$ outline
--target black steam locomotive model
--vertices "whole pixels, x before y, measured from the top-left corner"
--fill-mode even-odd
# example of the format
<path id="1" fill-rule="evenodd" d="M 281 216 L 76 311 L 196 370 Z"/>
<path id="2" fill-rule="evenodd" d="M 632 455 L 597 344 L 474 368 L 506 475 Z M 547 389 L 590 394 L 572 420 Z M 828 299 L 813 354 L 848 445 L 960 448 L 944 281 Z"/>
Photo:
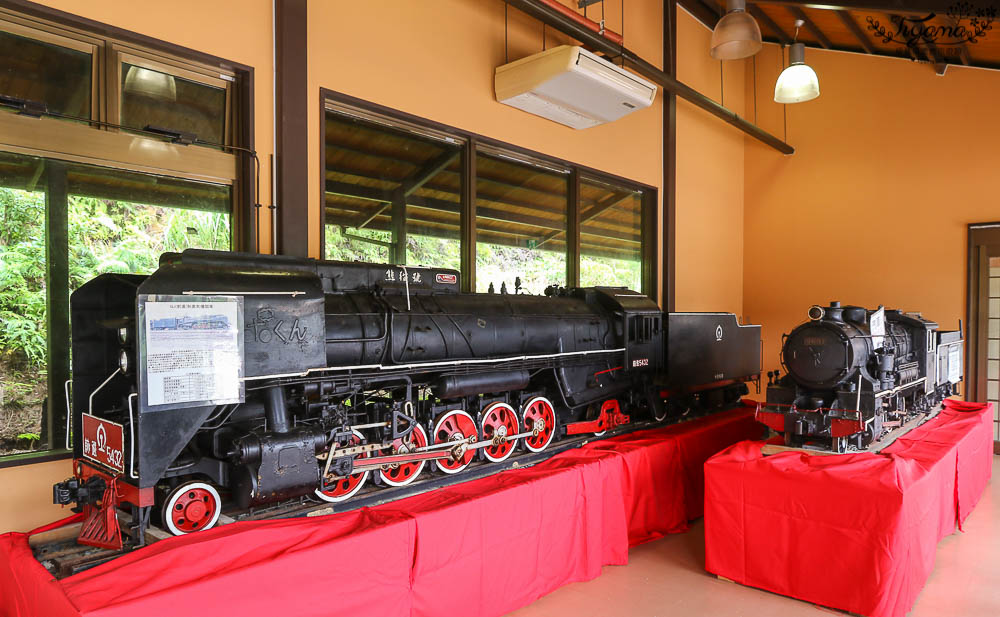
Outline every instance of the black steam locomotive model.
<path id="1" fill-rule="evenodd" d="M 963 375 L 963 344 L 961 328 L 957 331 L 939 331 L 937 325 L 918 314 L 880 308 L 873 310 L 832 302 L 829 307 L 812 306 L 808 313 L 810 320 L 798 326 L 783 339 L 781 359 L 786 375 L 770 374 L 765 407 L 757 412 L 758 420 L 784 436 L 786 446 L 814 446 L 840 453 L 853 449 L 865 449 L 891 431 L 918 415 L 929 413 L 947 397 L 955 393 Z"/>
<path id="2" fill-rule="evenodd" d="M 759 326 L 739 326 L 732 314 L 681 315 L 671 338 L 693 366 L 673 381 L 665 368 L 665 316 L 651 299 L 623 288 L 548 289 L 545 295 L 460 293 L 458 271 L 191 250 L 162 256 L 159 269 L 150 276 L 106 274 L 86 283 L 72 295 L 74 477 L 53 487 L 55 503 L 76 503 L 88 512 L 79 541 L 100 546 L 122 546 L 114 509 L 131 506 L 133 543 L 140 544 L 150 519 L 177 535 L 215 526 L 225 503 L 241 510 L 299 497 L 335 503 L 353 498 L 366 486 L 407 486 L 429 469 L 445 475 L 460 474 L 475 463 L 499 465 L 512 456 L 543 452 L 555 441 L 574 435 L 597 435 L 635 421 L 655 421 L 734 403 L 748 390 L 745 381 L 759 377 Z M 714 345 L 720 364 L 698 362 L 698 345 Z"/>

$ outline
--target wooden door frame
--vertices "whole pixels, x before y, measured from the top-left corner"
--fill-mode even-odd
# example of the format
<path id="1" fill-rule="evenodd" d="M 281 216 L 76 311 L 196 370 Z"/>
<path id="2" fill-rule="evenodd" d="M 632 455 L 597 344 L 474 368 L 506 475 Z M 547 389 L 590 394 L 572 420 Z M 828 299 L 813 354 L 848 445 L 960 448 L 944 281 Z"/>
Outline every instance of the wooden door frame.
<path id="1" fill-rule="evenodd" d="M 973 401 L 986 400 L 987 390 L 985 366 L 980 366 L 980 351 L 987 343 L 986 332 L 982 332 L 979 327 L 980 319 L 988 319 L 988 308 L 984 308 L 980 301 L 980 292 L 985 288 L 988 295 L 989 275 L 989 264 L 986 246 L 990 244 L 1000 245 L 1000 222 L 970 223 L 967 228 L 967 299 L 965 346 L 966 350 L 965 375 L 965 399 Z M 994 440 L 994 453 L 1000 454 L 1000 441 Z M 991 424 L 996 420 L 991 417 Z"/>

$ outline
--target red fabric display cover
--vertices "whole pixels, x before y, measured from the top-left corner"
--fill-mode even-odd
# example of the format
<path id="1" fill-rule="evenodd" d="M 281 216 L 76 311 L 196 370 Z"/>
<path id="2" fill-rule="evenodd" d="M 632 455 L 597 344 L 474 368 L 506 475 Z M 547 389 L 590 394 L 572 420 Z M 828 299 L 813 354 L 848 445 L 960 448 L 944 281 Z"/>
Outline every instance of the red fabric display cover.
<path id="1" fill-rule="evenodd" d="M 991 475 L 993 406 L 946 400 L 941 414 L 897 440 L 879 454 L 863 453 L 828 456 L 810 455 L 791 451 L 762 457 L 760 442 L 741 442 L 710 458 L 705 465 L 705 520 L 706 570 L 748 586 L 871 617 L 904 617 L 932 571 L 937 542 L 960 526 L 981 496 Z"/>
<path id="2" fill-rule="evenodd" d="M 750 406 L 687 423 L 596 441 L 557 455 L 533 467 L 517 469 L 375 507 L 319 517 L 235 523 L 206 531 L 167 539 L 58 582 L 31 556 L 26 534 L 0 534 L 0 615 L 150 617 L 195 611 L 200 614 L 283 614 L 301 616 L 436 616 L 490 617 L 510 612 L 567 583 L 595 578 L 603 565 L 627 563 L 628 546 L 687 529 L 688 519 L 701 515 L 703 462 L 711 455 L 736 442 L 761 436 Z"/>

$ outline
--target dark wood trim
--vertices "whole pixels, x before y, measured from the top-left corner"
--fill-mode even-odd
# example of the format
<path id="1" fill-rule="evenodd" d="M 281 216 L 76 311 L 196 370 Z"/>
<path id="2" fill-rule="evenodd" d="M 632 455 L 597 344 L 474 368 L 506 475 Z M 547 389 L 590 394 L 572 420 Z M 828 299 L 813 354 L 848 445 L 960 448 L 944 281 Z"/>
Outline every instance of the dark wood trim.
<path id="1" fill-rule="evenodd" d="M 461 290 L 467 293 L 474 293 L 476 289 L 476 265 L 477 221 L 476 170 L 476 150 L 477 138 L 472 138 L 466 142 L 462 152 L 462 162 L 461 189 L 462 193 L 460 219 L 460 256 Z"/>
<path id="2" fill-rule="evenodd" d="M 657 274 L 660 270 L 661 265 L 657 263 L 659 258 L 658 251 L 659 244 L 658 239 L 658 191 L 652 189 L 642 193 L 642 241 L 641 245 L 642 257 L 642 287 L 640 291 L 651 298 L 655 299 L 659 297 L 660 283 L 657 279 Z"/>
<path id="3" fill-rule="evenodd" d="M 1000 441 L 994 441 L 993 444 L 993 449 L 994 455 L 1000 455 Z"/>
<path id="4" fill-rule="evenodd" d="M 921 14 L 925 15 L 932 12 L 941 15 L 947 14 L 950 7 L 955 4 L 950 0 L 834 0 L 828 3 L 809 0 L 767 0 L 766 4 L 783 5 L 795 5 L 819 9 L 850 10 L 874 12 L 890 12 L 908 14 Z M 973 0 L 972 4 L 982 6 L 986 4 L 980 0 Z"/>
<path id="5" fill-rule="evenodd" d="M 566 256 L 567 260 L 566 277 L 566 287 L 580 287 L 580 268 L 581 246 L 580 177 L 578 170 L 573 168 L 568 178 L 566 232 Z"/>
<path id="6" fill-rule="evenodd" d="M 46 160 L 45 165 L 46 187 L 45 195 L 46 241 L 46 283 L 47 405 L 42 418 L 41 441 L 48 449 L 65 446 L 67 412 L 63 384 L 70 376 L 70 309 L 68 201 L 67 165 L 64 161 Z"/>
<path id="7" fill-rule="evenodd" d="M 236 144 L 249 150 L 255 154 L 237 151 L 240 162 L 240 174 L 235 186 L 234 205 L 236 220 L 233 225 L 234 249 L 238 251 L 260 253 L 259 223 L 258 219 L 262 210 L 260 202 L 260 180 L 259 173 L 263 173 L 263 163 L 257 157 L 255 145 L 255 114 L 254 110 L 255 82 L 254 72 L 252 68 L 247 71 L 238 71 L 236 78 L 236 95 L 235 108 L 238 124 L 236 128 L 238 139 Z"/>
<path id="8" fill-rule="evenodd" d="M 60 460 L 69 460 L 73 458 L 72 451 L 62 449 L 23 453 L 0 456 L 0 469 L 22 466 L 53 461 Z M 66 472 L 68 476 L 71 472 L 71 470 L 68 466 Z"/>
<path id="9" fill-rule="evenodd" d="M 308 149 L 309 125 L 308 121 L 307 40 L 307 0 L 277 0 L 275 8 L 276 56 L 277 83 L 276 88 L 276 124 L 277 142 L 275 146 L 278 217 L 278 254 L 308 257 L 309 252 L 308 179 Z"/>
<path id="10" fill-rule="evenodd" d="M 669 312 L 675 310 L 675 266 L 676 238 L 675 231 L 676 209 L 676 110 L 677 102 L 675 94 L 664 91 L 663 114 L 663 149 L 662 158 L 663 166 L 661 222 L 662 226 L 660 244 L 662 248 L 662 257 L 657 265 L 659 276 L 659 292 L 662 310 Z M 665 0 L 664 5 L 663 54 L 665 72 L 672 76 L 676 76 L 677 66 L 677 0 Z M 652 253 L 656 255 L 656 248 L 651 246 Z"/>
<path id="11" fill-rule="evenodd" d="M 966 399 L 978 401 L 986 399 L 986 378 L 980 360 L 983 355 L 984 333 L 980 332 L 979 324 L 987 319 L 986 307 L 979 301 L 981 292 L 988 292 L 989 272 L 988 257 L 986 249 L 987 244 L 1000 244 L 1000 223 L 986 223 L 969 224 L 967 228 L 967 248 L 968 252 L 965 335 L 965 389 Z"/>
<path id="12" fill-rule="evenodd" d="M 681 0 L 676 4 L 689 12 L 694 17 L 710 29 L 714 30 L 715 26 L 720 18 L 719 8 L 711 2 L 707 4 L 698 0 Z"/>

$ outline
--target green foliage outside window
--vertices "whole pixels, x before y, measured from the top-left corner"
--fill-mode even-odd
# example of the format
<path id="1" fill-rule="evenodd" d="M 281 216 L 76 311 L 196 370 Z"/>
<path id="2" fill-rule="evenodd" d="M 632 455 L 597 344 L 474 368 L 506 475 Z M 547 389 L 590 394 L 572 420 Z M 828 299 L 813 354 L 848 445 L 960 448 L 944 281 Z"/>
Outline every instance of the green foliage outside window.
<path id="1" fill-rule="evenodd" d="M 29 449 L 34 442 L 23 436 L 39 434 L 46 386 L 46 273 L 45 194 L 0 187 L 0 454 Z M 130 203 L 70 195 L 68 218 L 69 246 L 68 266 L 71 291 L 103 272 L 147 274 L 155 270 L 161 253 L 193 247 L 226 250 L 230 247 L 229 215 L 225 214 Z"/>

